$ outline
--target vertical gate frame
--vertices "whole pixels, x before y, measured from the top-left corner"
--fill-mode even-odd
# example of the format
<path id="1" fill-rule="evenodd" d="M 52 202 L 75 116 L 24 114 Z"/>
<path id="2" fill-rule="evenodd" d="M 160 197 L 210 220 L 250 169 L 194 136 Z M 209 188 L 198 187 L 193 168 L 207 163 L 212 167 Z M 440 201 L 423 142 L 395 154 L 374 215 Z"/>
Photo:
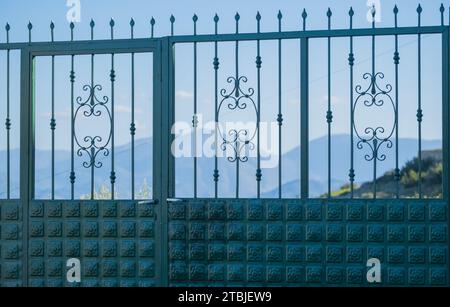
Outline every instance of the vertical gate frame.
<path id="1" fill-rule="evenodd" d="M 149 148 L 153 155 L 153 196 L 154 204 L 161 204 L 156 207 L 155 223 L 160 225 L 155 229 L 155 241 L 157 245 L 155 255 L 156 263 L 164 262 L 167 255 L 167 250 L 159 247 L 162 242 L 167 241 L 167 232 L 162 229 L 164 214 L 167 208 L 164 201 L 159 201 L 166 199 L 167 183 L 164 179 L 164 164 L 160 163 L 162 158 L 167 158 L 167 154 L 163 153 L 163 136 L 168 130 L 167 121 L 162 114 L 168 114 L 164 107 L 168 103 L 162 103 L 162 99 L 167 96 L 162 91 L 163 78 L 162 67 L 162 56 L 161 39 L 128 39 L 124 40 L 115 40 L 70 42 L 16 44 L 20 53 L 20 165 L 20 200 L 22 208 L 22 261 L 23 265 L 21 274 L 24 286 L 29 286 L 28 266 L 29 258 L 28 252 L 29 206 L 34 197 L 35 143 L 35 60 L 37 56 L 48 56 L 55 55 L 60 56 L 98 54 L 112 54 L 151 53 L 153 58 L 153 86 L 153 114 L 155 145 L 159 142 L 160 146 Z M 161 266 L 156 266 L 155 278 L 159 287 L 167 274 Z M 0 50 L 4 49 L 0 43 Z"/>
<path id="2" fill-rule="evenodd" d="M 301 184 L 300 191 L 302 199 L 309 199 L 309 42 L 308 38 L 301 38 L 301 59 L 300 92 L 301 97 L 300 106 L 300 121 L 301 127 L 300 131 L 301 137 L 300 145 L 301 159 L 301 169 L 300 182 Z"/>
<path id="3" fill-rule="evenodd" d="M 443 199 L 449 201 L 450 186 L 449 177 L 450 173 L 449 169 L 450 153 L 449 141 L 450 133 L 450 85 L 449 81 L 450 59 L 450 27 L 447 26 L 442 33 L 442 120 L 443 158 Z"/>
<path id="4" fill-rule="evenodd" d="M 443 198 L 447 203 L 447 220 L 449 216 L 448 207 L 450 188 L 450 177 L 449 179 L 450 172 L 449 168 L 450 162 L 450 112 L 450 48 L 450 26 L 446 26 L 442 34 L 442 113 L 443 145 L 443 194 Z M 450 238 L 450 225 L 448 225 L 447 234 Z"/>
<path id="5" fill-rule="evenodd" d="M 20 201 L 22 209 L 22 261 L 23 265 L 22 269 L 23 283 L 28 286 L 28 215 L 29 201 L 33 198 L 34 188 L 34 119 L 34 97 L 32 93 L 32 89 L 34 81 L 33 69 L 34 61 L 29 48 L 21 48 L 21 65 L 20 69 L 21 73 L 20 80 L 20 157 Z"/>

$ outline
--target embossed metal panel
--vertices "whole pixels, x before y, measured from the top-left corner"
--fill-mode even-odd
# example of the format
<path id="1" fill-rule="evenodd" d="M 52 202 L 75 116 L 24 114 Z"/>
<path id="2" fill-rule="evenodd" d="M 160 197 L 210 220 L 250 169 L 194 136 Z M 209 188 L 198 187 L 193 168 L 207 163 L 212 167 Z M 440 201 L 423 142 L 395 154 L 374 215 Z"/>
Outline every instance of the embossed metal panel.
<path id="1" fill-rule="evenodd" d="M 155 248 L 155 209 L 153 204 L 140 204 L 135 201 L 33 201 L 30 206 L 29 219 L 29 244 L 28 273 L 30 286 L 71 286 L 66 280 L 66 260 L 72 258 L 80 258 L 82 278 L 79 286 L 153 286 L 157 283 L 156 279 Z"/>
<path id="2" fill-rule="evenodd" d="M 23 260 L 26 259 L 26 255 L 23 249 L 23 240 L 24 238 L 22 220 L 22 205 L 20 201 L 16 200 L 10 200 L 8 201 L 2 201 L 0 207 L 0 279 L 0 286 L 4 287 L 13 286 L 20 286 L 24 285 L 22 274 L 24 269 Z"/>
<path id="3" fill-rule="evenodd" d="M 381 263 L 382 280 L 379 286 L 443 286 L 448 285 L 449 262 L 448 255 L 448 205 L 445 201 L 425 200 L 368 200 L 231 200 L 194 200 L 171 204 L 169 208 L 169 254 L 170 266 L 169 273 L 170 285 L 227 286 L 369 286 L 366 276 L 368 269 L 366 265 L 367 259 L 378 258 Z"/>

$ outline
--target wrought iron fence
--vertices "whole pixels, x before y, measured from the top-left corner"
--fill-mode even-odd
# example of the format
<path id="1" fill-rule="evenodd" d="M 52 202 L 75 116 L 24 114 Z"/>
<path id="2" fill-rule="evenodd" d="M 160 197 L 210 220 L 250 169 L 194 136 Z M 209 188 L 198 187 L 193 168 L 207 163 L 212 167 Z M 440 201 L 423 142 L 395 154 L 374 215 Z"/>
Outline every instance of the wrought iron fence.
<path id="1" fill-rule="evenodd" d="M 418 25 L 411 27 L 399 27 L 397 6 L 393 11 L 394 27 L 353 28 L 355 11 L 350 8 L 348 29 L 332 29 L 332 10 L 325 13 L 329 26 L 324 30 L 307 30 L 307 11 L 302 12 L 298 31 L 282 31 L 283 14 L 278 13 L 278 32 L 261 32 L 262 15 L 256 14 L 256 33 L 240 33 L 240 14 L 235 15 L 235 33 L 219 35 L 219 16 L 214 16 L 214 34 L 197 34 L 198 15 L 193 17 L 193 35 L 175 35 L 175 16 L 170 17 L 170 37 L 154 38 L 155 18 L 150 21 L 150 38 L 134 38 L 134 20 L 130 21 L 130 39 L 114 38 L 114 20 L 110 21 L 110 37 L 106 40 L 94 39 L 95 22 L 90 23 L 90 40 L 74 40 L 75 24 L 70 24 L 70 41 L 57 42 L 54 38 L 55 24 L 50 24 L 50 42 L 32 42 L 32 24 L 28 24 L 28 43 L 10 43 L 10 28 L 6 25 L 7 43 L 0 43 L 0 52 L 6 52 L 6 100 L 0 106 L 6 116 L 5 135 L 5 176 L 0 177 L 0 185 L 6 187 L 6 199 L 1 201 L 1 285 L 66 286 L 64 267 L 68 257 L 79 257 L 83 267 L 83 286 L 151 285 L 352 285 L 370 285 L 365 281 L 366 259 L 377 258 L 383 263 L 383 285 L 448 285 L 449 83 L 450 29 L 444 22 L 445 6 L 439 9 L 441 21 L 438 26 L 422 26 L 422 8 L 417 8 Z M 348 172 L 348 198 L 357 198 L 355 183 L 359 174 L 354 163 L 361 155 L 372 174 L 371 199 L 379 196 L 379 167 L 393 151 L 395 168 L 386 176 L 393 180 L 395 188 L 393 198 L 401 198 L 401 185 L 399 127 L 401 122 L 413 120 L 417 135 L 417 158 L 412 167 L 417 173 L 418 200 L 335 200 L 333 193 L 333 133 L 338 114 L 331 98 L 334 92 L 332 72 L 334 43 L 337 39 L 345 40 L 345 70 L 350 83 L 339 80 L 348 91 L 344 109 L 348 114 L 348 154 L 340 157 Z M 212 46 L 206 78 L 212 78 L 213 86 L 207 89 L 213 103 L 205 103 L 213 116 L 213 152 L 211 172 L 204 168 L 195 145 L 193 155 L 183 159 L 175 158 L 170 149 L 176 137 L 170 130 L 177 120 L 176 76 L 181 72 L 175 52 L 182 44 L 192 50 L 193 70 L 182 77 L 192 81 L 193 94 L 183 112 L 189 117 L 189 134 L 193 135 L 193 143 L 203 144 L 196 134 L 200 128 L 202 110 L 200 86 L 204 77 L 199 68 L 203 60 L 199 49 L 204 43 Z M 441 42 L 442 68 L 439 72 L 442 90 L 439 106 L 442 110 L 442 174 L 439 181 L 443 200 L 423 200 L 428 196 L 424 190 L 423 121 L 427 117 L 423 88 L 423 36 L 438 35 Z M 283 51 L 288 40 L 298 45 L 299 68 L 297 72 L 300 94 L 296 111 L 300 113 L 298 140 L 301 149 L 295 158 L 300 167 L 287 163 L 283 156 L 284 132 L 293 138 L 287 126 L 289 113 L 295 112 L 285 104 L 283 64 Z M 151 54 L 153 66 L 147 72 L 152 75 L 153 101 L 147 101 L 154 114 L 145 118 L 153 125 L 152 142 L 144 146 L 151 155 L 153 167 L 135 163 L 139 113 L 137 106 L 137 54 Z M 119 55 L 124 55 L 130 77 L 130 113 L 124 118 L 126 137 L 130 144 L 125 151 L 131 193 L 127 201 L 116 197 L 120 158 L 116 135 L 120 121 L 117 111 L 119 95 Z M 400 87 L 400 39 L 404 36 L 414 36 L 418 42 L 413 65 L 417 68 L 416 93 L 413 119 L 402 117 L 403 103 Z M 326 128 L 325 158 L 318 162 L 327 166 L 325 200 L 310 199 L 310 166 L 315 157 L 310 151 L 312 121 L 320 121 Z M 50 138 L 50 154 L 38 159 L 36 146 L 42 140 L 36 133 L 36 114 L 39 97 L 36 75 L 38 60 L 44 56 L 51 60 L 45 70 L 51 81 L 43 83 L 49 91 L 50 114 L 45 117 L 45 135 Z M 311 116 L 311 89 L 312 41 L 325 40 L 326 105 L 318 118 Z M 263 168 L 262 117 L 267 116 L 276 126 L 276 169 L 270 172 Z M 376 47 L 381 37 L 393 38 L 392 67 L 395 76 L 389 83 L 377 60 Z M 12 101 L 11 54 L 20 52 L 20 117 L 15 123 L 10 108 L 17 105 Z M 263 114 L 264 71 L 271 58 L 275 60 L 274 83 L 269 83 L 274 90 L 273 112 Z M 36 164 L 39 159 L 49 159 L 50 189 L 48 199 L 37 198 Z M 391 126 L 369 124 L 356 115 L 358 110 L 384 107 L 394 119 Z M 296 200 L 285 199 L 283 192 L 284 163 L 297 172 L 299 193 Z M 152 186 L 144 201 L 136 201 L 136 171 L 143 168 L 152 169 Z M 359 58 L 355 46 L 357 39 L 370 38 L 370 71 L 359 74 L 355 67 Z M 20 130 L 20 183 L 18 197 L 13 196 L 13 134 Z M 57 133 L 65 129 L 68 143 L 69 169 L 60 171 L 57 167 Z M 236 111 L 254 119 L 252 127 L 221 126 L 225 113 Z M 68 121 L 57 115 L 59 81 L 70 89 L 62 101 L 69 107 Z M 244 43 L 256 48 L 251 55 L 253 77 L 243 73 L 241 56 Z M 249 172 L 243 166 L 254 161 L 255 165 L 250 174 L 257 199 L 242 200 L 252 188 L 240 180 Z M 275 200 L 264 200 L 263 183 L 272 176 L 276 183 Z M 107 174 L 108 191 L 101 197 L 95 193 L 101 170 Z M 98 119 L 105 115 L 106 124 L 94 123 L 93 128 L 80 129 L 79 118 Z M 79 200 L 76 190 L 84 176 L 88 184 L 87 200 Z M 63 78 L 58 78 L 58 58 L 70 61 Z M 181 177 L 181 184 L 192 188 L 192 194 L 176 198 Z M 59 181 L 70 190 L 65 200 L 57 198 Z M 177 161 L 192 167 L 183 179 L 177 171 Z M 77 59 L 83 56 L 87 59 L 85 78 L 80 78 L 82 65 L 77 65 Z M 264 42 L 275 42 L 275 51 L 264 57 Z M 226 55 L 232 55 L 231 74 L 226 71 Z M 231 183 L 232 199 L 220 192 Z M 201 196 L 205 187 L 213 192 L 206 200 Z M 225 43 L 232 44 L 232 53 L 223 52 Z M 103 58 L 106 64 L 101 72 L 97 61 Z M 221 160 L 232 170 L 228 174 Z M 207 177 L 205 186 L 198 180 Z"/>
<path id="2" fill-rule="evenodd" d="M 10 43 L 10 26 L 6 25 L 6 43 L 0 44 L 0 49 L 7 52 L 7 86 L 6 86 L 6 199 L 11 197 L 11 163 L 10 133 L 13 126 L 10 114 L 10 51 L 38 47 L 35 56 L 51 56 L 51 116 L 50 116 L 50 136 L 51 136 L 51 199 L 55 198 L 55 130 L 56 128 L 55 101 L 55 57 L 62 55 L 70 56 L 70 169 L 66 179 L 70 186 L 70 200 L 77 198 L 74 191 L 77 182 L 76 163 L 81 162 L 76 158 L 85 157 L 82 166 L 90 170 L 89 198 L 94 199 L 96 170 L 105 166 L 107 156 L 109 157 L 109 191 L 111 200 L 116 197 L 115 86 L 116 85 L 115 54 L 129 52 L 131 65 L 131 114 L 129 123 L 131 199 L 135 198 L 135 54 L 146 51 L 146 44 L 167 40 L 170 47 L 168 53 L 169 58 L 175 58 L 175 50 L 181 44 L 193 44 L 192 136 L 193 135 L 194 150 L 192 155 L 192 181 L 183 180 L 182 185 L 192 185 L 192 196 L 196 198 L 199 196 L 199 153 L 197 153 L 199 116 L 204 110 L 199 109 L 198 81 L 200 76 L 197 67 L 202 60 L 197 57 L 199 44 L 213 44 L 211 74 L 215 83 L 210 92 L 214 102 L 214 167 L 206 181 L 211 183 L 211 197 L 219 199 L 221 186 L 231 183 L 222 181 L 222 172 L 219 166 L 219 153 L 230 151 L 225 157 L 234 169 L 234 198 L 241 198 L 242 165 L 249 162 L 248 152 L 256 151 L 254 175 L 257 199 L 264 197 L 260 184 L 267 178 L 261 165 L 261 78 L 263 78 L 264 60 L 261 51 L 261 42 L 276 41 L 278 69 L 273 74 L 276 78 L 276 113 L 271 120 L 278 125 L 277 176 L 276 198 L 283 198 L 283 133 L 286 112 L 294 112 L 284 106 L 283 92 L 282 56 L 284 41 L 297 41 L 299 45 L 300 70 L 298 72 L 300 87 L 299 109 L 300 114 L 300 153 L 298 159 L 300 166 L 298 170 L 300 198 L 309 198 L 311 156 L 309 156 L 311 115 L 309 112 L 311 102 L 309 97 L 310 42 L 317 39 L 327 39 L 327 83 L 326 84 L 327 107 L 324 122 L 327 128 L 326 190 L 323 197 L 333 198 L 333 148 L 332 147 L 333 124 L 335 119 L 333 102 L 332 49 L 334 39 L 348 39 L 349 109 L 349 157 L 344 157 L 348 164 L 348 198 L 355 198 L 355 181 L 358 175 L 354 164 L 356 155 L 362 155 L 372 169 L 371 197 L 377 198 L 380 164 L 394 151 L 395 167 L 391 175 L 395 186 L 394 199 L 402 196 L 400 192 L 402 174 L 399 160 L 399 123 L 402 119 L 400 112 L 402 98 L 399 91 L 399 68 L 400 66 L 399 36 L 417 36 L 417 195 L 419 198 L 427 197 L 423 191 L 423 150 L 422 150 L 423 118 L 426 116 L 423 105 L 422 78 L 422 35 L 435 34 L 442 36 L 442 127 L 443 154 L 442 193 L 446 197 L 448 190 L 448 74 L 445 65 L 448 60 L 448 27 L 444 22 L 445 6 L 440 7 L 440 26 L 424 26 L 421 24 L 422 9 L 420 4 L 417 9 L 417 25 L 413 27 L 401 27 L 398 24 L 398 7 L 393 10 L 394 26 L 389 28 L 376 28 L 376 9 L 372 10 L 373 25 L 365 30 L 352 27 L 355 13 L 351 8 L 348 13 L 349 29 L 333 29 L 331 8 L 326 13 L 328 26 L 326 30 L 307 30 L 308 15 L 305 9 L 301 15 L 299 31 L 282 31 L 283 13 L 277 14 L 278 32 L 261 32 L 262 15 L 256 14 L 256 33 L 242 33 L 239 31 L 240 15 L 235 15 L 235 34 L 219 34 L 219 15 L 215 15 L 213 19 L 215 30 L 213 34 L 197 34 L 198 15 L 193 16 L 193 35 L 174 35 L 175 17 L 170 17 L 170 36 L 166 38 L 154 38 L 155 19 L 150 20 L 150 38 L 138 39 L 134 37 L 134 19 L 130 21 L 130 39 L 117 40 L 114 38 L 114 22 L 110 21 L 110 43 L 94 40 L 94 21 L 90 23 L 91 36 L 90 41 L 77 42 L 74 40 L 75 23 L 70 24 L 70 48 L 62 48 L 65 43 L 54 41 L 54 23 L 50 24 L 50 43 L 32 43 L 33 24 L 28 24 L 28 43 Z M 378 69 L 376 50 L 377 37 L 394 37 L 393 65 L 395 70 L 394 81 L 385 80 L 385 74 Z M 359 122 L 356 114 L 362 108 L 390 107 L 394 118 L 392 126 L 369 126 Z M 79 135 L 75 132 L 78 117 L 94 118 L 106 113 L 109 120 L 109 133 L 104 136 L 97 135 L 94 130 L 92 135 Z M 355 40 L 364 37 L 371 38 L 371 71 L 360 76 L 355 75 L 354 67 L 357 59 L 354 48 Z M 225 130 L 220 123 L 224 112 L 250 110 L 254 113 L 254 127 L 251 129 L 239 129 L 235 127 Z M 78 94 L 76 83 L 75 61 L 76 54 L 91 55 L 91 80 L 81 88 L 87 97 Z M 99 96 L 104 86 L 95 83 L 95 59 L 98 53 L 110 56 L 109 82 L 110 92 L 102 97 Z M 254 59 L 256 79 L 252 80 L 240 72 L 240 47 L 242 43 L 255 43 L 256 53 Z M 225 79 L 229 89 L 222 85 L 220 48 L 223 43 L 234 43 L 234 73 Z M 174 75 L 168 85 L 170 124 L 177 120 L 174 115 L 177 106 L 174 89 L 175 88 L 176 63 L 170 63 L 170 70 Z M 176 159 L 170 158 L 169 190 L 176 196 Z M 107 49 L 121 47 L 116 51 Z M 80 48 L 71 52 L 70 48 Z M 166 136 L 173 141 L 174 136 Z"/>
<path id="3" fill-rule="evenodd" d="M 333 168 L 332 159 L 333 155 L 332 140 L 335 117 L 332 102 L 333 93 L 332 48 L 334 39 L 348 38 L 349 110 L 350 153 L 348 157 L 340 157 L 349 164 L 347 181 L 349 191 L 345 197 L 355 198 L 355 179 L 358 175 L 354 163 L 356 155 L 362 155 L 372 170 L 371 193 L 370 198 L 376 198 L 380 191 L 377 187 L 380 177 L 379 165 L 387 159 L 387 155 L 395 155 L 395 166 L 390 175 L 395 190 L 388 198 L 401 198 L 401 179 L 408 174 L 402 174 L 399 156 L 399 122 L 411 120 L 401 116 L 400 112 L 402 99 L 399 88 L 399 73 L 400 63 L 399 36 L 415 36 L 417 40 L 417 97 L 416 117 L 417 127 L 417 195 L 412 197 L 424 198 L 431 196 L 423 191 L 423 121 L 424 115 L 422 75 L 423 59 L 422 50 L 423 46 L 422 39 L 424 35 L 437 34 L 442 35 L 442 56 L 445 62 L 448 55 L 447 44 L 447 28 L 444 23 L 445 10 L 443 5 L 439 8 L 441 24 L 437 26 L 423 26 L 421 20 L 422 8 L 419 4 L 417 8 L 417 27 L 400 27 L 398 23 L 399 10 L 397 6 L 393 9 L 394 24 L 393 28 L 376 28 L 375 18 L 377 13 L 374 7 L 371 12 L 372 20 L 371 29 L 357 29 L 353 27 L 354 11 L 351 7 L 348 13 L 349 29 L 335 31 L 332 27 L 332 12 L 330 8 L 326 13 L 328 26 L 326 30 L 307 31 L 307 12 L 303 11 L 300 31 L 287 32 L 282 30 L 282 13 L 277 14 L 278 32 L 264 33 L 260 32 L 261 14 L 256 14 L 256 32 L 241 34 L 239 30 L 240 14 L 235 15 L 236 30 L 234 34 L 217 34 L 219 16 L 214 17 L 215 34 L 209 35 L 197 35 L 196 27 L 198 16 L 193 17 L 194 32 L 192 36 L 173 36 L 169 39 L 175 47 L 181 44 L 189 43 L 193 45 L 194 64 L 193 69 L 193 143 L 197 144 L 198 114 L 206 110 L 198 110 L 197 83 L 197 47 L 199 43 L 214 43 L 214 55 L 212 63 L 214 79 L 214 119 L 216 123 L 214 169 L 210 176 L 214 183 L 214 198 L 220 198 L 220 188 L 230 183 L 226 181 L 220 185 L 221 172 L 218 166 L 218 151 L 226 151 L 227 147 L 233 148 L 227 158 L 235 167 L 235 193 L 227 197 L 240 198 L 241 165 L 249 161 L 248 151 L 256 150 L 256 165 L 254 179 L 256 183 L 256 198 L 261 198 L 261 181 L 265 179 L 264 171 L 261 167 L 260 131 L 261 117 L 261 76 L 264 66 L 261 54 L 261 41 L 277 41 L 277 54 L 270 55 L 277 58 L 278 70 L 269 72 L 277 77 L 277 82 L 271 86 L 277 89 L 277 114 L 272 115 L 272 121 L 278 124 L 278 135 L 277 192 L 274 198 L 283 198 L 283 155 L 282 151 L 284 118 L 285 113 L 298 111 L 285 108 L 282 93 L 282 44 L 289 40 L 299 40 L 301 61 L 300 68 L 300 95 L 299 104 L 301 116 L 300 125 L 301 134 L 300 143 L 301 152 L 297 159 L 302 162 L 299 171 L 301 198 L 309 198 L 309 175 L 310 161 L 315 157 L 309 157 L 310 127 L 311 116 L 308 110 L 310 105 L 309 92 L 310 41 L 327 39 L 327 56 L 325 60 L 327 68 L 326 88 L 327 106 L 325 113 L 325 122 L 327 126 L 327 158 L 325 162 L 327 166 L 326 190 L 323 196 L 327 198 L 333 198 L 332 177 Z M 251 109 L 255 113 L 256 123 L 254 129 L 240 129 L 233 127 L 226 131 L 221 130 L 221 115 L 226 111 L 245 110 Z M 221 86 L 218 81 L 220 69 L 219 44 L 228 42 L 235 42 L 235 74 L 225 79 L 232 89 Z M 444 174 L 440 174 L 442 180 L 441 191 L 445 196 L 447 192 L 447 120 L 448 78 L 445 65 L 442 74 L 442 130 Z M 377 63 L 376 44 L 379 37 L 393 37 L 395 46 L 391 61 L 395 71 L 394 80 L 386 80 L 384 71 L 390 67 L 379 67 Z M 239 48 L 241 42 L 251 42 L 256 45 L 255 66 L 257 76 L 255 80 L 251 80 L 240 72 Z M 354 49 L 355 39 L 370 37 L 371 70 L 361 75 L 355 75 L 354 67 L 357 56 Z M 392 116 L 393 120 L 391 126 L 372 126 L 356 115 L 363 108 L 369 109 L 387 107 L 391 111 L 385 116 Z M 188 197 L 198 198 L 198 160 L 195 148 L 193 152 L 193 180 L 180 182 L 180 186 L 192 185 L 193 187 Z M 437 80 L 440 76 L 428 76 Z M 171 19 L 173 29 L 174 19 Z M 244 185 L 245 190 L 250 188 Z"/>

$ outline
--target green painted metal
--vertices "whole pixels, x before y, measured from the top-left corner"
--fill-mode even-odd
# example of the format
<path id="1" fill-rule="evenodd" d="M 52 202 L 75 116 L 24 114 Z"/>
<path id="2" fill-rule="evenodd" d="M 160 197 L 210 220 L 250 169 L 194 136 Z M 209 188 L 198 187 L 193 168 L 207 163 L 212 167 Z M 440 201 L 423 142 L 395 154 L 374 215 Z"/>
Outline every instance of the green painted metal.
<path id="1" fill-rule="evenodd" d="M 301 99 L 300 103 L 301 125 L 301 136 L 300 145 L 302 149 L 300 156 L 301 165 L 300 170 L 301 171 L 300 178 L 301 189 L 300 190 L 302 199 L 306 199 L 309 198 L 309 38 L 303 38 L 300 43 L 301 71 L 300 77 L 301 79 Z"/>
<path id="2" fill-rule="evenodd" d="M 157 251 L 155 206 L 152 202 L 120 201 L 41 201 L 36 200 L 30 202 L 29 218 L 28 267 L 28 285 L 35 287 L 49 286 L 53 287 L 70 286 L 80 286 L 84 287 L 101 286 L 107 287 L 118 286 L 154 286 L 158 284 L 155 257 Z M 69 284 L 66 279 L 66 261 L 71 258 L 78 258 L 81 263 L 81 284 Z"/>
<path id="3" fill-rule="evenodd" d="M 375 257 L 382 261 L 382 282 L 377 286 L 449 286 L 449 197 L 450 67 L 450 31 L 443 21 L 444 10 L 441 6 L 441 26 L 421 26 L 420 21 L 421 8 L 418 8 L 419 23 L 418 27 L 398 27 L 396 10 L 394 28 L 353 29 L 353 10 L 349 11 L 351 29 L 331 30 L 331 9 L 327 12 L 328 30 L 306 30 L 307 11 L 302 13 L 303 31 L 281 31 L 282 14 L 278 14 L 278 32 L 260 32 L 261 14 L 256 15 L 257 33 L 239 33 L 239 14 L 235 15 L 236 32 L 232 34 L 218 34 L 219 16 L 214 17 L 215 33 L 203 35 L 197 34 L 197 15 L 193 17 L 194 35 L 175 35 L 175 16 L 170 16 L 171 36 L 154 38 L 155 19 L 151 18 L 151 38 L 134 38 L 134 20 L 130 21 L 131 39 L 114 39 L 114 20 L 110 22 L 111 40 L 94 40 L 94 22 L 91 23 L 91 41 L 74 41 L 74 23 L 70 25 L 71 41 L 55 42 L 51 23 L 51 42 L 32 42 L 32 23 L 28 25 L 28 43 L 10 43 L 7 28 L 7 43 L 0 43 L 0 50 L 7 52 L 8 98 L 9 94 L 9 54 L 11 50 L 21 50 L 20 155 L 20 200 L 10 200 L 8 175 L 8 200 L 0 200 L 0 286 L 74 286 L 66 282 L 67 258 L 80 258 L 82 267 L 82 282 L 78 286 L 330 286 L 372 286 L 366 281 L 367 259 Z M 374 54 L 376 37 L 395 36 L 394 64 L 396 71 L 396 92 L 398 87 L 398 37 L 406 35 L 422 36 L 426 34 L 442 34 L 443 128 L 443 200 L 416 199 L 362 200 L 309 199 L 309 41 L 320 38 L 328 39 L 328 71 L 331 65 L 331 43 L 334 38 L 350 38 L 349 69 L 351 76 L 351 114 L 354 100 L 353 41 L 355 37 L 372 37 Z M 257 199 L 241 199 L 239 192 L 239 177 L 241 156 L 236 155 L 236 199 L 221 199 L 217 158 L 211 179 L 216 188 L 213 199 L 197 199 L 197 164 L 194 173 L 194 199 L 175 199 L 175 160 L 170 150 L 174 137 L 170 132 L 175 119 L 175 50 L 177 44 L 188 43 L 194 45 L 194 111 L 193 124 L 196 128 L 197 102 L 197 44 L 208 42 L 214 44 L 215 118 L 218 123 L 221 100 L 231 98 L 225 94 L 219 99 L 219 42 L 235 42 L 235 60 L 234 93 L 252 99 L 253 89 L 249 87 L 249 94 L 243 94 L 239 83 L 247 82 L 246 77 L 239 74 L 239 46 L 242 41 L 254 41 L 257 47 L 256 61 L 257 81 L 256 100 L 258 152 L 259 148 L 260 96 L 262 59 L 260 42 L 274 39 L 278 44 L 278 118 L 281 149 L 282 95 L 282 41 L 297 39 L 300 45 L 301 132 L 301 198 L 292 200 L 282 199 L 282 175 L 280 167 L 278 199 L 260 199 L 260 182 L 264 175 L 260 167 L 259 153 L 256 173 Z M 152 200 L 136 201 L 134 193 L 134 151 L 132 155 L 132 195 L 130 200 L 115 200 L 114 115 L 111 119 L 111 200 L 76 200 L 73 191 L 75 180 L 74 154 L 76 150 L 74 119 L 76 99 L 75 74 L 75 56 L 90 55 L 92 60 L 91 90 L 94 86 L 94 57 L 100 54 L 111 56 L 111 109 L 114 113 L 115 54 L 131 54 L 132 102 L 134 107 L 134 77 L 135 57 L 137 53 L 153 53 L 153 147 L 153 188 Z M 54 136 L 56 125 L 54 110 L 55 98 L 52 94 L 52 114 L 50 124 L 52 139 L 52 200 L 39 200 L 34 198 L 35 102 L 35 59 L 41 56 L 52 56 L 52 93 L 54 89 L 55 56 L 69 55 L 71 59 L 72 158 L 71 175 L 67 183 L 72 185 L 71 200 L 54 200 Z M 329 72 L 327 122 L 331 136 L 331 77 Z M 133 107 L 130 130 L 133 145 L 135 128 Z M 354 178 L 352 145 L 349 180 Z M 418 117 L 420 135 L 421 102 L 419 98 Z M 399 95 L 395 99 L 397 124 Z M 398 171 L 398 144 L 396 144 L 396 167 Z M 372 76 L 376 75 L 374 56 Z M 328 196 L 331 196 L 329 172 Z M 91 164 L 93 184 L 95 172 Z M 351 115 L 351 128 L 355 121 Z M 419 42 L 419 67 L 421 46 Z"/>
<path id="4" fill-rule="evenodd" d="M 26 268 L 27 255 L 24 242 L 26 242 L 26 231 L 26 226 L 23 222 L 23 209 L 22 202 L 18 200 L 2 200 L 0 208 L 0 222 L 1 234 L 0 245 L 1 249 L 0 258 L 0 287 L 8 287 L 27 286 L 27 274 L 23 272 Z"/>
<path id="5" fill-rule="evenodd" d="M 448 258 L 448 205 L 447 201 L 425 200 L 291 200 L 266 199 L 262 200 L 210 199 L 191 199 L 184 202 L 171 203 L 169 207 L 169 284 L 173 286 L 423 286 L 448 286 L 449 263 Z M 382 264 L 381 284 L 369 284 L 365 276 L 368 270 L 366 262 L 370 258 L 378 258 Z"/>

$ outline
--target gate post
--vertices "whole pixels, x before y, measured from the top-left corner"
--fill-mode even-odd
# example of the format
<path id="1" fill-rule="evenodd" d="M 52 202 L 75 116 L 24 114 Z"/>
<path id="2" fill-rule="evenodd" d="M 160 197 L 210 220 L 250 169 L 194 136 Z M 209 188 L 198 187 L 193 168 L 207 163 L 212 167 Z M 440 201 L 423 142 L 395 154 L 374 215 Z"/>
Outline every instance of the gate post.
<path id="1" fill-rule="evenodd" d="M 306 200 L 309 196 L 309 91 L 309 46 L 308 37 L 301 38 L 301 76 L 300 74 L 301 92 L 300 112 L 301 120 L 301 143 L 300 147 L 301 157 L 301 176 L 300 180 L 301 188 L 301 198 Z"/>
<path id="2" fill-rule="evenodd" d="M 449 201 L 449 193 L 450 189 L 449 184 L 449 169 L 450 153 L 449 144 L 450 118 L 449 113 L 450 109 L 449 104 L 449 100 L 450 96 L 449 91 L 449 75 L 450 63 L 449 59 L 450 55 L 449 44 L 449 27 L 445 27 L 445 29 L 442 34 L 442 117 L 442 125 L 443 133 L 442 137 L 443 141 L 443 188 L 443 199 Z"/>
<path id="3" fill-rule="evenodd" d="M 34 88 L 34 68 L 33 70 L 34 61 L 28 48 L 22 48 L 21 53 L 20 102 L 20 201 L 22 208 L 22 267 L 23 285 L 28 287 L 28 209 L 30 200 L 33 198 L 34 170 L 34 92 L 32 92 Z"/>
<path id="4" fill-rule="evenodd" d="M 442 137 L 443 141 L 443 159 L 442 157 L 443 165 L 443 198 L 445 201 L 448 209 L 450 199 L 449 195 L 450 191 L 450 172 L 449 168 L 450 160 L 450 148 L 449 146 L 450 142 L 449 138 L 450 130 L 450 82 L 449 78 L 450 74 L 450 26 L 446 26 L 442 34 L 442 104 L 442 117 L 443 115 L 442 123 L 443 133 Z M 448 225 L 448 235 L 450 238 L 450 225 Z"/>
<path id="5" fill-rule="evenodd" d="M 160 199 L 159 229 L 160 233 L 160 259 L 159 263 L 161 272 L 160 277 L 161 286 L 168 286 L 169 282 L 168 241 L 168 204 L 167 199 L 174 196 L 174 179 L 175 173 L 174 162 L 174 158 L 171 152 L 171 145 L 173 137 L 171 133 L 172 125 L 174 121 L 174 58 L 173 45 L 168 37 L 160 39 L 161 45 L 160 51 L 161 65 L 160 81 L 161 99 L 156 104 L 160 104 L 159 109 L 160 125 L 157 131 L 159 131 L 160 145 L 155 147 L 159 152 L 160 159 L 157 163 L 160 173 L 159 179 L 161 182 L 159 199 Z"/>

